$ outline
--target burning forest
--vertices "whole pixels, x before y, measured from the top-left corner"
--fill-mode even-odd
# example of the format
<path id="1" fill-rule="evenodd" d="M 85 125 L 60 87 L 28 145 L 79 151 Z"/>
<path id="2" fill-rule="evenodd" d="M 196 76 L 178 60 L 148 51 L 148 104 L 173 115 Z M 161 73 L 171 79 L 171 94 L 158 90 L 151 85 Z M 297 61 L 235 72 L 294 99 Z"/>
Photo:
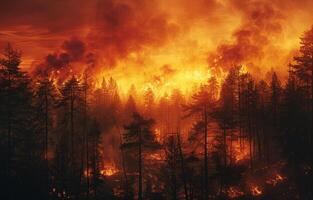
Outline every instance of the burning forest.
<path id="1" fill-rule="evenodd" d="M 313 1 L 243 0 L 89 0 L 40 1 L 34 0 L 1 0 L 0 8 L 0 105 L 0 199 L 17 200 L 99 200 L 296 200 L 313 200 L 313 47 Z"/>

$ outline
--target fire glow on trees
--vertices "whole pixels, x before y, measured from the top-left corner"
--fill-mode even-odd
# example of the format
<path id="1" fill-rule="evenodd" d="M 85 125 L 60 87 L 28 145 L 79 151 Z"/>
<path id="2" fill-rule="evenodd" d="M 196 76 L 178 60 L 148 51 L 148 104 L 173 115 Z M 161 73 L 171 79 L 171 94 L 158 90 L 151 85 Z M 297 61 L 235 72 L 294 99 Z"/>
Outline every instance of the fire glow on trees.
<path id="1" fill-rule="evenodd" d="M 245 141 L 240 144 L 240 141 L 236 140 L 237 141 L 234 141 L 232 145 L 233 145 L 234 157 L 236 163 L 240 162 L 241 161 L 249 159 L 249 141 Z"/>
<path id="2" fill-rule="evenodd" d="M 39 194 L 46 197 L 45 191 L 50 191 L 51 199 L 98 199 L 104 197 L 115 199 L 180 199 L 239 198 L 266 198 L 268 194 L 277 200 L 289 192 L 294 199 L 312 195 L 312 187 L 301 187 L 312 180 L 312 161 L 310 157 L 312 144 L 313 92 L 313 42 L 312 13 L 313 1 L 271 0 L 161 0 L 65 0 L 61 2 L 28 0 L 4 0 L 0 4 L 0 15 L 4 20 L 0 20 L 0 49 L 8 40 L 15 46 L 7 45 L 0 57 L 0 132 L 4 133 L 0 140 L 1 157 L 0 174 L 6 176 L 0 182 L 0 187 L 10 185 L 9 194 Z M 37 178 L 33 172 L 45 175 Z M 15 47 L 23 51 L 23 57 Z M 17 183 L 25 183 L 24 189 Z"/>

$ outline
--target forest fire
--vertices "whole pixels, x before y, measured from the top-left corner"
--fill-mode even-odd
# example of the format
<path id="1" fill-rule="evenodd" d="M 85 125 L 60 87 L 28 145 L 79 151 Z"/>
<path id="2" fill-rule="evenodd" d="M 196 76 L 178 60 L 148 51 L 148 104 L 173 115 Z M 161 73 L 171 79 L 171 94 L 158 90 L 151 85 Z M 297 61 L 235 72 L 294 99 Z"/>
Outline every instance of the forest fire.
<path id="1" fill-rule="evenodd" d="M 178 89 L 184 94 L 190 95 L 194 87 L 198 87 L 200 84 L 204 84 L 212 75 L 210 71 L 205 71 L 193 70 L 180 72 L 170 71 L 175 69 L 166 69 L 165 72 L 160 72 L 165 74 L 161 76 L 157 75 L 159 72 L 151 72 L 151 75 L 147 75 L 147 77 L 138 77 L 133 80 L 129 79 L 132 78 L 127 76 L 123 74 L 124 72 L 112 72 L 112 76 L 117 79 L 118 85 L 120 89 L 122 94 L 128 94 L 131 85 L 136 86 L 138 94 L 144 94 L 147 89 L 151 89 L 154 93 L 157 100 L 164 96 L 171 94 L 173 90 Z M 106 73 L 102 75 L 98 75 L 98 80 L 102 80 Z M 220 81 L 221 81 L 223 77 L 218 76 Z M 187 82 L 189 84 L 183 84 Z M 122 73 L 123 75 L 119 74 Z"/>
<path id="2" fill-rule="evenodd" d="M 21 200 L 26 199 L 53 200 L 100 199 L 116 200 L 131 199 L 137 200 L 154 199 L 198 200 L 209 199 L 287 199 L 313 199 L 312 147 L 313 143 L 313 27 L 313 0 L 244 0 L 82 0 L 48 1 L 30 0 L 3 0 L 0 6 L 0 32 L 0 86 L 0 196 L 4 199 Z"/>

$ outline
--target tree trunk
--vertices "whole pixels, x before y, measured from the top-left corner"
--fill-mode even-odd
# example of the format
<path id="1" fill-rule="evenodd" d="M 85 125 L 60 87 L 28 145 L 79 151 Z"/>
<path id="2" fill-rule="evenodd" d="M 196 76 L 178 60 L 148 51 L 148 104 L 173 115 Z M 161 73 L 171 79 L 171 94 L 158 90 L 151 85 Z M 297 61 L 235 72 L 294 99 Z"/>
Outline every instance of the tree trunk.
<path id="1" fill-rule="evenodd" d="M 89 199 L 90 188 L 90 184 L 89 171 L 89 143 L 88 138 L 87 136 L 85 143 L 86 141 L 86 168 L 87 176 L 86 180 L 87 184 L 87 199 Z"/>
<path id="2" fill-rule="evenodd" d="M 249 142 L 249 151 L 250 163 L 250 167 L 252 171 L 253 169 L 253 156 L 252 141 L 253 143 L 252 138 L 252 128 L 250 116 L 250 109 L 249 107 L 248 114 L 248 126 Z"/>
<path id="3" fill-rule="evenodd" d="M 172 187 L 173 185 L 172 192 L 172 200 L 177 200 L 177 190 L 176 173 L 176 148 L 174 139 L 173 137 L 172 143 L 170 148 L 171 148 L 171 160 L 170 167 L 171 171 Z"/>
<path id="4" fill-rule="evenodd" d="M 204 148 L 204 180 L 204 199 L 207 200 L 208 198 L 208 148 L 207 144 L 208 146 L 207 127 L 208 120 L 207 117 L 207 109 L 205 104 L 204 109 L 204 135 L 205 139 Z"/>
<path id="5" fill-rule="evenodd" d="M 311 63 L 311 125 L 310 130 L 311 128 L 310 132 L 311 130 L 311 146 L 313 146 L 313 55 L 311 55 L 312 62 Z"/>
<path id="6" fill-rule="evenodd" d="M 74 116 L 74 112 L 73 114 L 74 107 L 73 86 L 71 86 L 70 103 L 70 135 L 71 139 L 70 137 L 71 147 L 71 161 L 73 165 L 74 153 L 74 140 L 73 136 L 74 132 L 74 122 L 73 120 Z"/>
<path id="7" fill-rule="evenodd" d="M 119 148 L 121 149 L 121 155 L 122 167 L 124 179 L 124 183 L 123 187 L 125 187 L 125 198 L 126 200 L 129 196 L 128 181 L 128 179 L 126 171 L 125 161 L 124 152 L 123 148 Z M 122 140 L 122 134 L 120 130 L 119 131 L 120 139 L 120 143 L 121 145 L 123 141 Z"/>
<path id="8" fill-rule="evenodd" d="M 84 160 L 86 159 L 86 169 L 87 177 L 86 175 L 87 189 L 87 200 L 89 199 L 90 186 L 89 179 L 89 165 L 88 167 L 89 159 L 89 149 L 88 141 L 87 120 L 87 86 L 88 88 L 87 81 L 87 76 L 85 73 L 84 80 L 85 78 L 84 93 L 84 138 L 83 143 L 85 147 L 86 158 L 84 159 L 84 147 L 82 150 L 82 170 L 84 170 Z"/>
<path id="9" fill-rule="evenodd" d="M 227 142 L 226 129 L 226 125 L 224 122 L 223 133 L 223 137 L 224 149 L 223 147 L 224 153 L 224 166 L 226 169 L 227 165 Z"/>
<path id="10" fill-rule="evenodd" d="M 48 107 L 49 101 L 48 103 L 48 98 L 47 89 L 48 91 L 47 85 L 45 85 L 45 136 L 44 149 L 44 153 L 46 168 L 46 180 L 47 198 L 49 195 L 49 187 L 50 189 L 49 180 L 49 171 L 48 154 L 48 119 L 49 115 L 48 111 Z M 46 84 L 48 83 L 44 83 Z"/>
<path id="11" fill-rule="evenodd" d="M 261 142 L 259 130 L 257 127 L 256 131 L 256 135 L 257 139 L 256 137 L 257 142 L 255 143 L 257 143 L 258 151 L 258 159 L 261 160 L 262 156 Z"/>
<path id="12" fill-rule="evenodd" d="M 8 128 L 7 139 L 8 150 L 7 157 L 7 173 L 8 177 L 10 176 L 11 158 L 12 154 L 11 156 L 12 151 L 11 147 L 12 127 L 11 121 L 12 116 L 11 105 L 11 75 L 9 70 L 8 75 L 8 80 L 9 78 L 8 87 L 8 94 L 7 98 L 8 102 L 8 108 L 7 106 L 8 112 L 8 119 L 7 123 Z"/>
<path id="13" fill-rule="evenodd" d="M 98 157 L 98 140 L 97 136 L 93 136 L 95 137 L 92 137 L 92 152 L 93 156 L 92 165 L 93 177 L 94 193 L 94 199 L 97 199 L 98 189 L 98 184 L 96 179 L 97 179 L 99 174 L 98 173 L 98 168 L 97 164 L 98 160 L 97 161 Z"/>
<path id="14" fill-rule="evenodd" d="M 180 136 L 180 134 L 177 130 L 177 137 L 179 152 L 180 157 L 180 161 L 182 172 L 183 185 L 184 185 L 185 200 L 186 200 L 190 199 L 188 197 L 188 192 L 187 183 L 185 170 L 184 157 L 182 150 Z"/>
<path id="15" fill-rule="evenodd" d="M 139 128 L 139 134 L 138 132 L 139 140 L 139 145 L 138 152 L 139 150 L 138 154 L 139 152 L 138 163 L 139 174 L 138 183 L 138 200 L 142 200 L 142 141 L 141 128 Z"/>
<path id="16" fill-rule="evenodd" d="M 242 121 L 241 117 L 242 111 L 241 92 L 241 79 L 239 75 L 238 82 L 238 117 L 239 133 L 239 142 L 240 150 L 243 150 L 242 137 Z"/>

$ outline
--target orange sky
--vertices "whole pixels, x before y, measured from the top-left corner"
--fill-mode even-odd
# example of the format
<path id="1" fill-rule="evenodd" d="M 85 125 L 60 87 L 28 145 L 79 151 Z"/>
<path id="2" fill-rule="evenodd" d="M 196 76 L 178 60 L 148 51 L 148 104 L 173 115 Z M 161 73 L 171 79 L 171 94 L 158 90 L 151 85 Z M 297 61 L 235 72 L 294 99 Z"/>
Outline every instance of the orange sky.
<path id="1" fill-rule="evenodd" d="M 313 0 L 307 0 L 199 0 L 195 1 L 185 0 L 67 0 L 60 1 L 50 0 L 2 0 L 0 8 L 0 46 L 3 47 L 6 42 L 11 42 L 16 47 L 23 51 L 23 67 L 38 73 L 55 69 L 64 71 L 63 63 L 77 71 L 88 66 L 99 76 L 103 75 L 116 77 L 121 84 L 128 85 L 132 83 L 157 87 L 160 83 L 163 89 L 167 87 L 175 87 L 187 81 L 189 86 L 183 89 L 191 89 L 191 85 L 199 80 L 205 80 L 211 73 L 212 67 L 226 69 L 236 64 L 243 64 L 253 73 L 260 74 L 264 73 L 272 68 L 278 71 L 282 71 L 294 54 L 299 42 L 299 36 L 313 24 Z"/>

